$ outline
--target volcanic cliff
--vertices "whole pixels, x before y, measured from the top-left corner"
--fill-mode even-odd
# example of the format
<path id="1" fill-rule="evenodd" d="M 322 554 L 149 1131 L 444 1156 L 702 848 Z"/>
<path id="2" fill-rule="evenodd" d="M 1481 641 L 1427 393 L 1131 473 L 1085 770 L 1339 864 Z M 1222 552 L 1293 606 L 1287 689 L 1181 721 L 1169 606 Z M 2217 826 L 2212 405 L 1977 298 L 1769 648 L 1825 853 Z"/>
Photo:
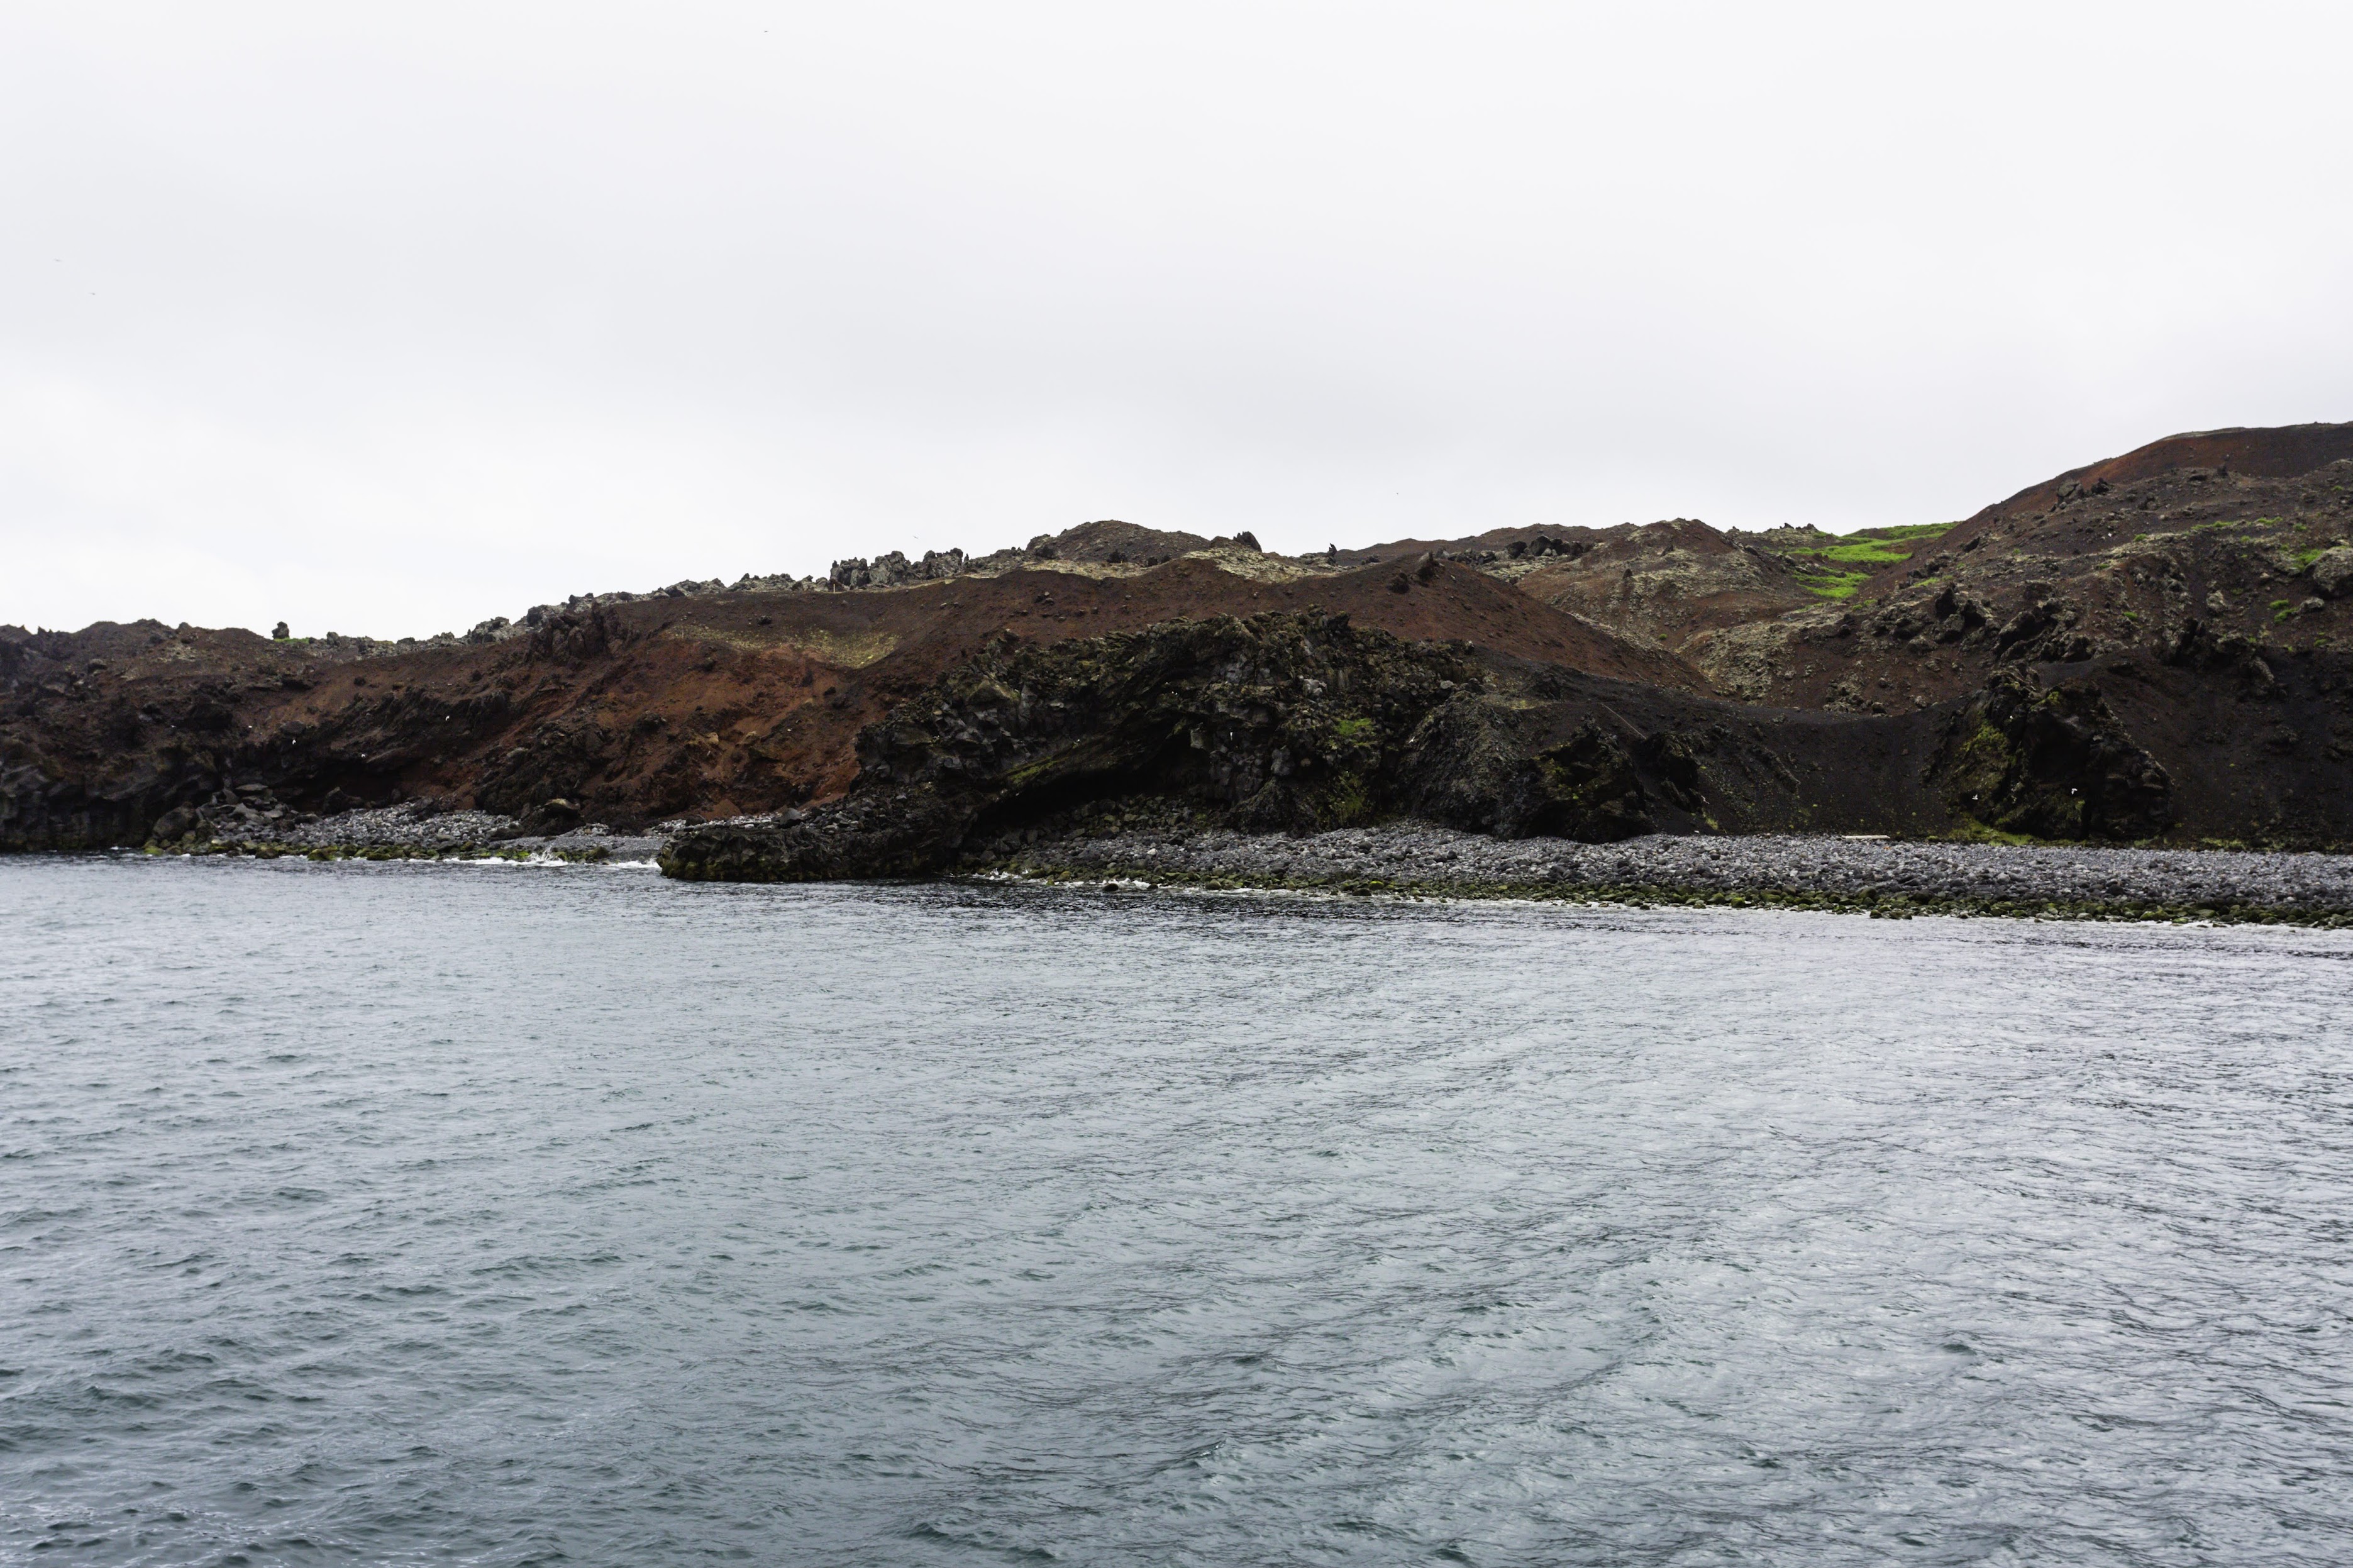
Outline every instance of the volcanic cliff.
<path id="1" fill-rule="evenodd" d="M 1799 528 L 1746 535 L 1689 520 L 1607 529 L 1528 528 L 1277 557 L 1246 536 L 1213 540 L 1102 521 L 980 558 L 952 552 L 839 562 L 825 579 L 754 578 L 576 597 L 433 640 L 301 639 L 135 621 L 61 633 L 0 627 L 0 847 L 19 850 L 269 837 L 274 825 L 398 800 L 498 812 L 536 830 L 802 813 L 760 875 L 936 866 L 1008 823 L 1094 795 L 1157 794 L 1255 827 L 1295 829 L 1394 814 L 1514 834 L 1764 829 L 2312 845 L 2353 843 L 2353 425 L 2179 436 L 2033 486 L 1957 525 L 1906 520 L 1843 538 Z M 942 827 L 876 859 L 843 825 L 896 812 Z"/>

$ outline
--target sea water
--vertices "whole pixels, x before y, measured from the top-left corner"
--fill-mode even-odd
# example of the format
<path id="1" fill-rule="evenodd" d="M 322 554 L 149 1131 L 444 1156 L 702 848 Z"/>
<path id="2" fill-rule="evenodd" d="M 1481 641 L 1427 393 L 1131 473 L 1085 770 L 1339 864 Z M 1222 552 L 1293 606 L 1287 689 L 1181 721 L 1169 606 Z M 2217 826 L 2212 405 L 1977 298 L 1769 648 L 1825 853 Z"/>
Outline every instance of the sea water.
<path id="1" fill-rule="evenodd" d="M 678 886 L 647 870 L 54 858 L 0 860 L 0 1560 L 94 1563 L 1936 1563 L 2334 1564 L 2353 1559 L 2353 933 L 983 888 Z"/>

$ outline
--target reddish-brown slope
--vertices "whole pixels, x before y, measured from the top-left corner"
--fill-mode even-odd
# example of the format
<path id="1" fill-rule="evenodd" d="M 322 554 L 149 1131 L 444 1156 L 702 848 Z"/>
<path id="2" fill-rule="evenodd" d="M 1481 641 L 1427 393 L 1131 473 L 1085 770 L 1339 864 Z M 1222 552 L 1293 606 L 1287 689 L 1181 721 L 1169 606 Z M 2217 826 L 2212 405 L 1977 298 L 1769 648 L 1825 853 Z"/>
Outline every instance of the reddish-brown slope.
<path id="1" fill-rule="evenodd" d="M 1348 614 L 1358 622 L 1415 640 L 1461 640 L 1524 658 L 1693 691 L 1705 685 L 1681 659 L 1636 647 L 1471 569 L 1440 563 L 1416 570 L 1377 568 L 1282 583 L 1246 580 L 1200 560 L 1180 560 L 1133 577 L 1093 577 L 1052 571 L 1026 571 L 877 594 L 826 595 L 716 595 L 667 604 L 660 637 L 691 641 L 712 665 L 698 678 L 659 679 L 661 712 L 690 703 L 702 717 L 684 720 L 722 739 L 701 761 L 702 808 L 713 816 L 839 795 L 856 774 L 852 746 L 857 731 L 996 637 L 1046 643 L 1135 629 L 1166 621 L 1314 607 Z M 691 807 L 640 780 L 619 793 L 643 795 L 654 815 Z M 655 606 L 625 605 L 643 616 Z"/>
<path id="2" fill-rule="evenodd" d="M 614 825 L 760 811 L 840 793 L 853 778 L 856 732 L 994 638 L 1051 642 L 1201 616 L 1321 606 L 1410 638 L 1462 640 L 1520 658 L 1686 689 L 1702 684 L 1678 659 L 1636 647 L 1472 570 L 1437 563 L 1271 582 L 1243 578 L 1201 560 L 1180 560 L 1132 577 L 1032 569 L 892 590 L 832 594 L 743 591 L 656 598 L 557 615 L 501 642 L 415 647 L 395 656 L 338 660 L 313 645 L 269 642 L 248 634 L 110 627 L 8 643 L 7 705 L 0 710 L 0 772 L 21 807 L 0 813 L 0 843 L 136 841 L 164 809 L 241 784 L 267 784 L 283 803 L 311 810 L 426 795 L 522 815 L 561 798 Z"/>
<path id="3" fill-rule="evenodd" d="M 2311 423 L 2279 427 L 2237 427 L 2173 435 L 2113 458 L 2063 472 L 1978 511 L 1938 542 L 1942 551 L 1958 551 L 1978 536 L 2018 518 L 2049 512 L 2064 499 L 2105 486 L 2112 488 L 2186 469 L 2213 469 L 2253 479 L 2289 479 L 2353 457 L 2353 423 Z"/>

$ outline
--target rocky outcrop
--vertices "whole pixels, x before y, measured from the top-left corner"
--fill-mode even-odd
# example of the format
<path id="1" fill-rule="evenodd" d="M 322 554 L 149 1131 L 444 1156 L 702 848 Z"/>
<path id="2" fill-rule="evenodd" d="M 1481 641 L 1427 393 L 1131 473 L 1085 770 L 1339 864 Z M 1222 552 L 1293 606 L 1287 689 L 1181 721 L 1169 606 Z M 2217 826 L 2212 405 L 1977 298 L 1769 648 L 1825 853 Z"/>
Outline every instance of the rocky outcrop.
<path id="1" fill-rule="evenodd" d="M 2044 690 L 2007 671 L 1958 714 L 1934 772 L 1952 815 L 2007 833 L 2042 838 L 2132 840 L 2158 837 L 2172 825 L 2171 779 L 2160 763 L 2130 738 L 2104 698 L 2095 689 L 2073 685 Z"/>
<path id="2" fill-rule="evenodd" d="M 1082 523 L 1055 535 L 1039 534 L 1025 545 L 975 557 L 959 549 L 926 551 L 919 560 L 895 550 L 870 560 L 860 557 L 832 562 L 824 585 L 836 590 L 901 587 L 956 579 L 970 574 L 997 574 L 1045 563 L 1071 563 L 1109 567 L 1144 568 L 1219 545 L 1241 544 L 1252 551 L 1259 549 L 1255 538 L 1248 533 L 1212 540 L 1193 533 L 1155 530 L 1113 519 Z"/>
<path id="3" fill-rule="evenodd" d="M 1676 520 L 1637 527 L 1624 526 L 1574 539 L 1551 561 L 1541 562 L 1517 581 L 1522 589 L 1549 604 L 1628 635 L 1681 650 L 1699 633 L 1800 610 L 1815 602 L 1783 555 L 1718 531 L 1695 520 Z"/>
<path id="4" fill-rule="evenodd" d="M 1725 705 L 1477 653 L 1467 644 L 1409 643 L 1332 613 L 1312 610 L 1172 624 L 1045 648 L 992 646 L 859 736 L 859 779 L 844 799 L 765 823 L 731 823 L 681 832 L 661 860 L 670 875 L 691 879 L 802 880 L 933 874 L 1030 825 L 1103 802 L 1146 801 L 1249 832 L 1309 833 L 1401 816 L 1511 837 L 1542 834 L 1599 841 L 1693 826 L 1714 806 L 1741 823 L 1758 814 L 1787 824 L 1803 811 L 1793 773 L 1772 760 L 1757 724 L 1744 741 L 1720 721 Z M 1752 771 L 1787 781 L 1762 806 L 1745 781 Z"/>
<path id="5" fill-rule="evenodd" d="M 918 583 L 951 579 L 964 574 L 969 565 L 965 552 L 958 548 L 944 552 L 927 551 L 920 560 L 911 561 L 902 551 L 890 552 L 871 561 L 861 557 L 833 561 L 829 567 L 827 581 L 831 587 L 840 589 L 900 586 Z"/>
<path id="6" fill-rule="evenodd" d="M 661 860 L 678 878 L 794 880 L 921 874 L 944 868 L 968 842 L 994 827 L 1083 799 L 1141 793 L 1198 803 L 1248 831 L 1305 830 L 1363 820 L 1399 805 L 1410 739 L 1451 693 L 1483 682 L 1478 665 L 1456 648 L 1415 646 L 1353 625 L 1347 617 L 1313 612 L 1178 623 L 1039 649 L 995 645 L 859 736 L 860 778 L 847 799 L 769 826 L 698 829 L 678 836 Z"/>
<path id="7" fill-rule="evenodd" d="M 1310 611 L 1176 624 L 1037 650 L 994 646 L 860 733 L 859 779 L 842 800 L 765 821 L 735 821 L 680 832 L 660 858 L 664 870 L 684 879 L 789 881 L 929 875 L 1012 852 L 1039 831 L 1068 831 L 1074 821 L 1176 818 L 1253 833 L 1310 834 L 1398 818 L 1494 836 L 1610 842 L 1657 832 L 1997 833 L 2052 838 L 2131 840 L 2159 836 L 2172 824 L 2170 779 L 2088 683 L 2046 688 L 2011 673 L 1969 701 L 1888 717 L 1775 713 L 1495 657 L 1459 645 L 1412 645 L 1329 614 Z"/>
<path id="8" fill-rule="evenodd" d="M 1508 838 L 1545 836 L 1605 843 L 1656 831 L 1661 824 L 1654 806 L 1666 797 L 1656 778 L 1647 784 L 1627 737 L 1596 718 L 1582 716 L 1564 736 L 1548 710 L 1502 695 L 1480 693 L 1451 700 L 1427 719 L 1408 744 L 1411 765 L 1403 804 L 1414 818 Z"/>

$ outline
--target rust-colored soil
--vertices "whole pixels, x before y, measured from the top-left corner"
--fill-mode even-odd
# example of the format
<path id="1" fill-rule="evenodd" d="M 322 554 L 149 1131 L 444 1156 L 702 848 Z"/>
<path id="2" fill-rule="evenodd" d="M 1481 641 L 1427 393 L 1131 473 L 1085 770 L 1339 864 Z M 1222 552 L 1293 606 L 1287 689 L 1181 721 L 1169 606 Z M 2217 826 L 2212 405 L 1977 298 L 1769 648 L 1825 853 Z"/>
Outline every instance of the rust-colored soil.
<path id="1" fill-rule="evenodd" d="M 2050 512 L 2063 497 L 2150 479 L 2179 471 L 2211 470 L 2224 478 L 2287 479 L 2311 472 L 2340 460 L 2353 459 L 2353 423 L 2316 423 L 2277 427 L 2237 427 L 2173 435 L 2114 458 L 2067 471 L 2030 487 L 1970 516 L 1940 542 L 1947 551 L 1964 548 L 1975 538 L 2016 519 Z"/>

